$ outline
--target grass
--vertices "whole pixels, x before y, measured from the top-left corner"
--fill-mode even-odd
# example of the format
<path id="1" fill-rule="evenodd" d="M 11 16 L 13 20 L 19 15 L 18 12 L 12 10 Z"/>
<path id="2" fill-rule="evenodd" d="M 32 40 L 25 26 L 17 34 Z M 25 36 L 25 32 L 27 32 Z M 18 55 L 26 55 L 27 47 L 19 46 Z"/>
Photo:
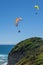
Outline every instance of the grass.
<path id="1" fill-rule="evenodd" d="M 21 54 L 17 56 L 20 56 L 23 55 L 22 59 L 21 57 L 20 60 L 14 65 L 43 65 L 43 39 L 38 37 L 32 37 L 34 38 L 30 38 L 20 42 L 13 48 L 9 54 L 10 55 L 12 55 L 18 52 Z M 25 53 L 25 56 L 22 54 Z M 18 57 L 18 58 L 19 58 L 20 57 Z"/>

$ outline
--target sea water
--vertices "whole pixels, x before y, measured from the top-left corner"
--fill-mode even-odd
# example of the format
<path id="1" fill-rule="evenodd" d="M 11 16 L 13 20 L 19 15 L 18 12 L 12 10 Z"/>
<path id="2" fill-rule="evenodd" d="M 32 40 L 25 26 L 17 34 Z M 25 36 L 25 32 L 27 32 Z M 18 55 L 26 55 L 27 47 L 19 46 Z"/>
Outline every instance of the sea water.
<path id="1" fill-rule="evenodd" d="M 11 50 L 14 46 L 15 45 L 0 45 L 0 65 L 7 65 L 8 61 L 8 55 Z"/>
<path id="2" fill-rule="evenodd" d="M 7 65 L 8 57 L 8 55 L 2 54 L 4 55 L 0 54 L 0 65 Z"/>

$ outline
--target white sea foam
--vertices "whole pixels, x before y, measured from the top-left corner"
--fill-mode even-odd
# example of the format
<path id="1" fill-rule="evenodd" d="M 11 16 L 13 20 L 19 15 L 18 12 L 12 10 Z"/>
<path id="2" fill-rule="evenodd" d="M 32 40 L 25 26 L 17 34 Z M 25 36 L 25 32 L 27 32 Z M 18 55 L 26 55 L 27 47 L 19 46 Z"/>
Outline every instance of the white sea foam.
<path id="1" fill-rule="evenodd" d="M 7 57 L 9 55 L 1 54 L 0 53 L 0 57 Z"/>
<path id="2" fill-rule="evenodd" d="M 6 62 L 1 65 L 7 65 L 7 62 Z"/>
<path id="3" fill-rule="evenodd" d="M 0 58 L 0 65 L 7 65 L 7 63 L 8 55 L 2 55 L 1 53 Z"/>

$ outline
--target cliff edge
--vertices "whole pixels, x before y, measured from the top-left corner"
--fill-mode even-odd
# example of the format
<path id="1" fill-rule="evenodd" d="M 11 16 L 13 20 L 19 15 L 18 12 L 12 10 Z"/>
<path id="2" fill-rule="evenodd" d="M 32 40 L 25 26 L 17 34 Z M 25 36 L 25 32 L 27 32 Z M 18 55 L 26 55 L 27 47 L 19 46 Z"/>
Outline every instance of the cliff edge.
<path id="1" fill-rule="evenodd" d="M 32 37 L 34 38 L 30 38 L 20 42 L 15 46 L 14 47 L 11 51 L 8 56 L 8 65 L 43 65 L 43 39 L 38 37 Z"/>

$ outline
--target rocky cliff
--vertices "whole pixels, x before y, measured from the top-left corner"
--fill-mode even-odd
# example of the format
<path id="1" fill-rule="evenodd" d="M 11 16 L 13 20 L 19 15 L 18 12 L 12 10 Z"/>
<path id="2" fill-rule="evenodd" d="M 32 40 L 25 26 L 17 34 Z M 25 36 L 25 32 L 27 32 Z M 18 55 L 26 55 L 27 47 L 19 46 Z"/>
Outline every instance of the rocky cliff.
<path id="1" fill-rule="evenodd" d="M 25 39 L 27 40 L 22 41 L 15 46 L 11 51 L 8 56 L 8 65 L 43 65 L 43 39 L 38 37 L 32 37 L 34 38 Z"/>

